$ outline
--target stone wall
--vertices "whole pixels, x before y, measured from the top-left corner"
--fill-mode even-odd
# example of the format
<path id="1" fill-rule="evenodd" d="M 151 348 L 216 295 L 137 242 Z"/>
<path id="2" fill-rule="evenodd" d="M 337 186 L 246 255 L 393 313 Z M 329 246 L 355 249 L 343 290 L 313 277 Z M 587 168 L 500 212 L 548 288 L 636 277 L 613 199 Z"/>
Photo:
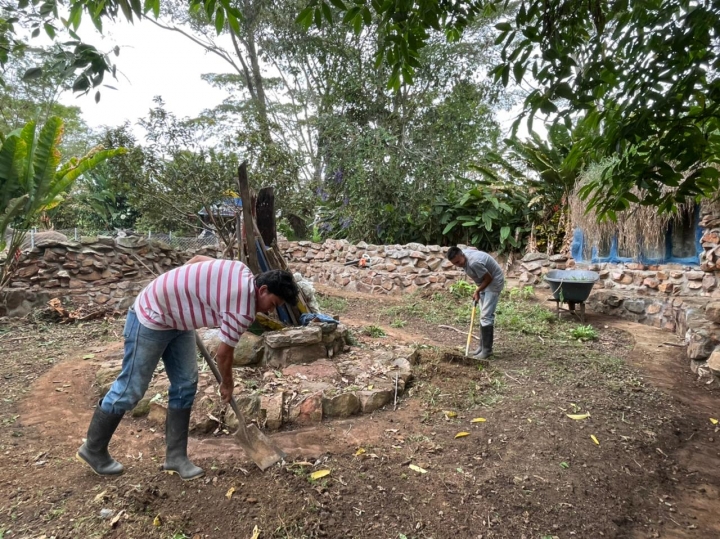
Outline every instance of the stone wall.
<path id="1" fill-rule="evenodd" d="M 326 240 L 323 244 L 304 241 L 296 242 L 281 242 L 278 247 L 293 271 L 298 271 L 306 277 L 322 284 L 353 291 L 368 293 L 398 295 L 423 289 L 437 290 L 449 287 L 454 281 L 464 278 L 464 272 L 457 270 L 446 258 L 448 247 L 415 243 L 404 245 L 376 245 L 363 242 L 352 244 L 345 240 Z M 364 257 L 367 265 L 363 269 L 357 265 L 344 265 Z"/>
<path id="2" fill-rule="evenodd" d="M 0 300 L 0 316 L 23 316 L 34 307 L 38 307 L 54 297 L 68 298 L 75 303 L 89 305 L 103 305 L 122 310 L 129 306 L 137 294 L 154 276 L 185 263 L 194 253 L 179 251 L 167 244 L 137 236 L 119 238 L 101 237 L 83 237 L 78 242 L 49 239 L 37 241 L 33 249 L 22 253 L 18 261 L 18 270 Z"/>
<path id="3" fill-rule="evenodd" d="M 520 263 L 509 271 L 510 276 L 516 276 L 522 284 L 547 287 L 542 276 L 552 269 L 585 269 L 598 272 L 600 277 L 587 303 L 593 311 L 627 319 L 661 328 L 675 333 L 685 341 L 686 354 L 694 373 L 720 375 L 720 208 L 710 204 L 702 204 L 700 211 L 701 250 L 698 264 L 691 266 L 674 264 L 650 265 L 639 263 L 614 264 L 610 263 L 581 263 L 562 255 L 549 256 L 539 253 L 526 254 Z"/>

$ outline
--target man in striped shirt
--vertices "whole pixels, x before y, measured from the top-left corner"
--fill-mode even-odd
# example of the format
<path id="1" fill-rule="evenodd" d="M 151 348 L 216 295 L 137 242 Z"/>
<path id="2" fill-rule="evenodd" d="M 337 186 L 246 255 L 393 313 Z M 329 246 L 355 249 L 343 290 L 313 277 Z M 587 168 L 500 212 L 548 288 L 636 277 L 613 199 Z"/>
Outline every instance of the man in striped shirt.
<path id="1" fill-rule="evenodd" d="M 166 458 L 163 469 L 171 473 L 177 473 L 184 480 L 200 477 L 205 473 L 187 458 L 187 445 L 190 414 L 197 387 L 198 371 L 194 330 L 203 327 L 219 327 L 221 343 L 217 350 L 216 359 L 222 378 L 220 391 L 223 402 L 229 402 L 233 391 L 232 367 L 234 350 L 241 336 L 255 319 L 256 312 L 267 312 L 286 302 L 292 305 L 297 303 L 298 289 L 290 272 L 275 270 L 264 272 L 256 278 L 242 262 L 196 256 L 183 266 L 172 270 L 153 280 L 139 295 L 128 313 L 124 334 L 124 357 L 121 372 L 97 407 L 90 424 L 86 440 L 77 453 L 78 458 L 89 465 L 98 475 L 116 475 L 123 472 L 124 467 L 108 454 L 108 444 L 125 412 L 133 409 L 146 391 L 161 357 L 170 383 L 166 427 Z"/>

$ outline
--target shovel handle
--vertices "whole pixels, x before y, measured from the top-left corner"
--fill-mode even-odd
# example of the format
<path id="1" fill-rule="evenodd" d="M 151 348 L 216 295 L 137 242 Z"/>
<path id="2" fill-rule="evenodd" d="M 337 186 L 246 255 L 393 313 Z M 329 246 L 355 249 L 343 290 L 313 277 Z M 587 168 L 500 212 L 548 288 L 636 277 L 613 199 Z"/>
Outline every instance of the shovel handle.
<path id="1" fill-rule="evenodd" d="M 476 310 L 477 302 L 473 301 L 471 313 L 471 317 L 470 326 L 467 339 L 465 352 L 465 356 L 468 355 L 472 337 L 472 332 L 474 324 L 475 314 Z"/>
<path id="2" fill-rule="evenodd" d="M 197 347 L 216 379 L 219 385 L 222 383 L 222 377 L 216 364 L 210 353 L 207 349 L 204 343 L 197 333 L 195 331 L 195 338 Z M 240 411 L 236 401 L 231 395 L 230 404 L 238 420 L 239 428 L 244 433 L 246 429 L 246 424 L 244 416 Z"/>

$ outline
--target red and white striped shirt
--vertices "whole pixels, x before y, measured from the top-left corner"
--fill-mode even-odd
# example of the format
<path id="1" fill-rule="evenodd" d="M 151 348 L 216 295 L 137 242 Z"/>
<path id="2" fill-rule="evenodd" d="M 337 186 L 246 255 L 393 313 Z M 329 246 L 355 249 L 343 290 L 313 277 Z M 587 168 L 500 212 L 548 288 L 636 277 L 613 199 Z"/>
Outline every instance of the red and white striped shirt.
<path id="1" fill-rule="evenodd" d="M 220 340 L 235 348 L 241 336 L 254 320 L 256 312 L 256 289 L 254 277 L 248 267 L 238 261 L 214 260 L 185 265 L 174 269 L 160 276 L 147 285 L 136 298 L 134 308 L 140 323 L 153 330 L 187 330 L 205 327 L 220 327 Z"/>

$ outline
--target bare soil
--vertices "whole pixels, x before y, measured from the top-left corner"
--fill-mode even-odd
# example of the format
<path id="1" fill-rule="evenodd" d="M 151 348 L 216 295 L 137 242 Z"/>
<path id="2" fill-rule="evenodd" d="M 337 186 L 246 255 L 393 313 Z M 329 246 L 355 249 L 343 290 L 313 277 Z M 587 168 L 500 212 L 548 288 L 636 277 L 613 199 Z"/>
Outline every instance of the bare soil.
<path id="1" fill-rule="evenodd" d="M 720 538 L 720 434 L 709 418 L 719 418 L 720 388 L 692 375 L 680 347 L 662 345 L 675 337 L 649 327 L 589 314 L 588 319 L 598 334 L 597 341 L 579 342 L 569 336 L 576 322 L 556 322 L 544 314 L 544 298 L 503 302 L 499 311 L 495 358 L 490 369 L 439 361 L 444 349 L 464 350 L 468 316 L 467 301 L 453 298 L 380 298 L 325 290 L 324 309 L 337 314 L 352 328 L 359 344 L 399 342 L 420 346 L 421 357 L 411 389 L 398 403 L 370 415 L 272 434 L 273 439 L 287 451 L 292 461 L 260 473 L 228 436 L 192 438 L 189 453 L 208 475 L 188 484 L 158 470 L 164 458 L 163 432 L 147 419 L 125 418 L 112 442 L 110 451 L 126 465 L 126 474 L 115 479 L 99 478 L 74 459 L 97 398 L 93 375 L 103 357 L 119 350 L 123 319 L 114 319 L 78 325 L 55 325 L 38 319 L 0 322 L 0 538 L 251 538 L 256 525 L 261 538 L 560 538 Z M 311 472 L 328 469 L 328 476 L 312 481 Z M 591 417 L 575 421 L 566 414 L 586 414 Z"/>

